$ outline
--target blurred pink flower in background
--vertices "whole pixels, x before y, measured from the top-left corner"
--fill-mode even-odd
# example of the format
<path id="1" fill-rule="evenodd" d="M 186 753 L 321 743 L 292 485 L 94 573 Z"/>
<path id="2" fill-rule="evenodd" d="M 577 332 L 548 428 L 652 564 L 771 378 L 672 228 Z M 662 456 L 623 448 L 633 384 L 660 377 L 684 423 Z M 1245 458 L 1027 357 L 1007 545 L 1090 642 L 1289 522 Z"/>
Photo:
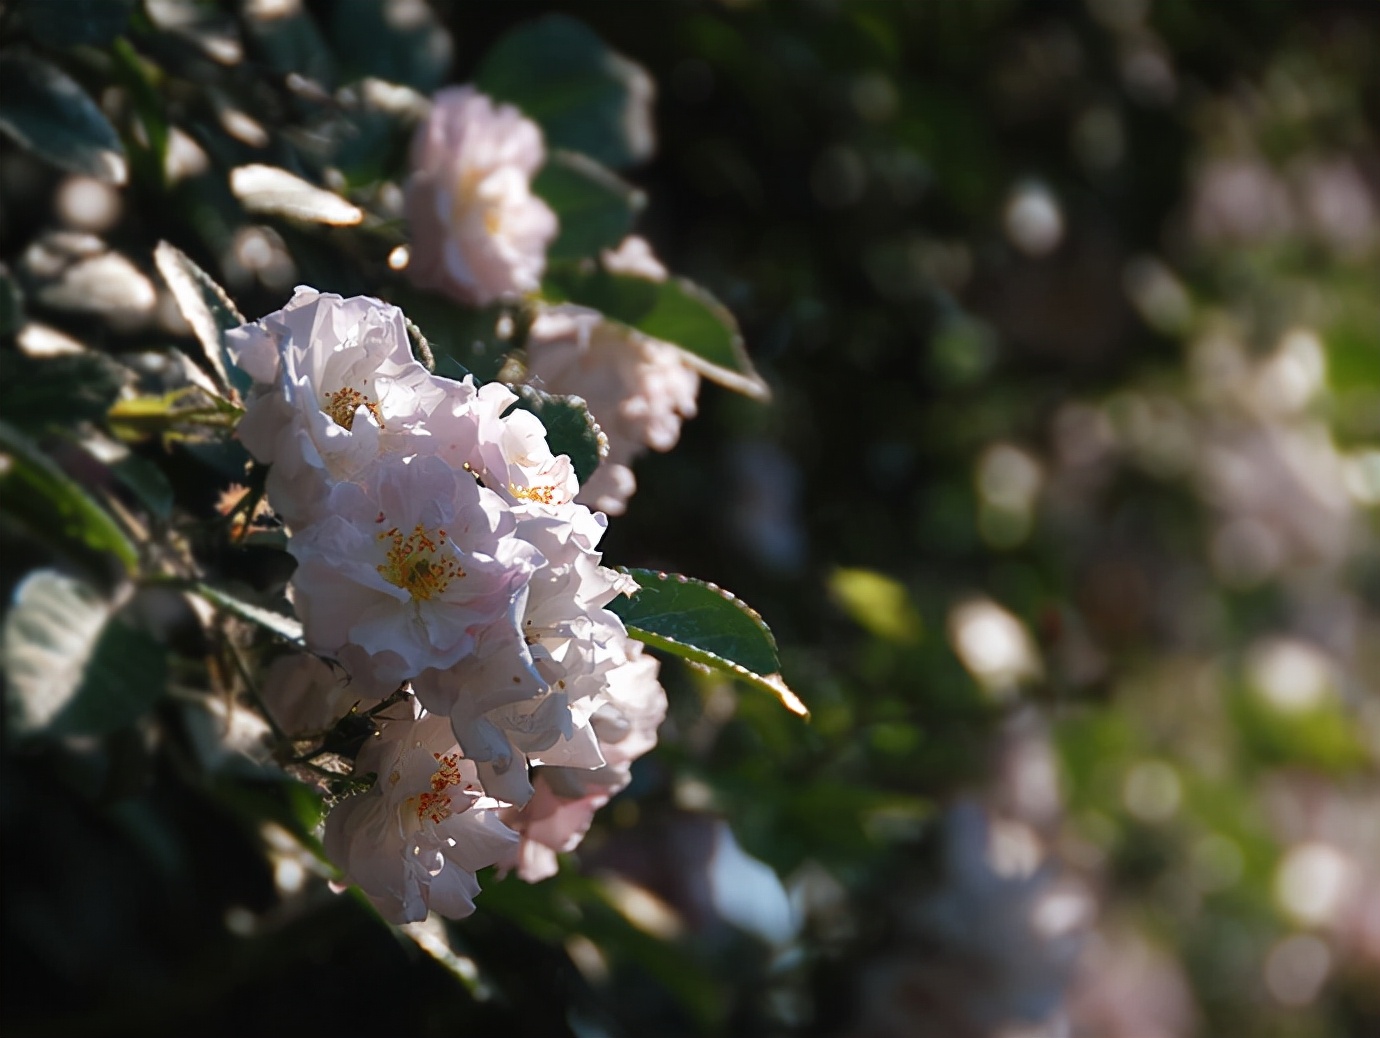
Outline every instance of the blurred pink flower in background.
<path id="1" fill-rule="evenodd" d="M 545 268 L 546 249 L 557 232 L 557 218 L 545 202 L 531 193 L 530 180 L 546 159 L 541 130 L 511 105 L 497 104 L 471 87 L 452 87 L 437 93 L 429 118 L 418 128 L 412 144 L 412 173 L 407 182 L 405 208 L 413 239 L 409 268 L 412 279 L 422 287 L 438 289 L 468 304 L 481 305 L 514 298 L 536 289 Z"/>
<path id="2" fill-rule="evenodd" d="M 678 443 L 682 421 L 696 415 L 699 375 L 683 351 L 580 306 L 559 306 L 543 309 L 533 323 L 527 346 L 530 381 L 547 392 L 583 397 L 608 441 L 608 452 L 594 473 L 584 482 L 578 500 L 611 515 L 621 515 L 637 486 L 631 463 L 648 448 L 665 453 Z M 666 273 L 643 239 L 630 236 L 616 250 L 603 255 L 604 266 L 613 273 L 657 282 L 665 280 Z"/>

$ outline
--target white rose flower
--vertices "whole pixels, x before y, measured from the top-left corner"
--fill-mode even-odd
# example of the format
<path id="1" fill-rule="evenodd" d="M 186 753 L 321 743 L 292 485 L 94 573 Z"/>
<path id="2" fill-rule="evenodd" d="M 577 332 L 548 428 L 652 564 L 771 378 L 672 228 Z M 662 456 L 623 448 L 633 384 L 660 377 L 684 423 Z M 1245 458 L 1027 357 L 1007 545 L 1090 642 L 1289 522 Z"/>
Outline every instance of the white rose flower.
<path id="1" fill-rule="evenodd" d="M 413 359 L 402 313 L 395 307 L 364 296 L 347 299 L 300 286 L 285 308 L 226 334 L 232 357 L 255 380 L 237 436 L 259 461 L 273 464 L 267 487 L 270 503 L 293 526 L 315 519 L 332 482 L 357 478 L 385 451 L 408 449 L 426 412 L 444 398 L 442 384 Z"/>
<path id="2" fill-rule="evenodd" d="M 605 683 L 601 673 L 627 634 L 618 618 L 603 607 L 626 587 L 623 576 L 600 566 L 596 545 L 605 527 L 605 518 L 570 502 L 562 508 L 531 506 L 525 515 L 520 511 L 515 536 L 534 546 L 542 562 L 529 579 L 522 602 L 521 634 L 516 643 L 505 643 L 497 632 L 475 652 L 445 670 L 431 670 L 417 676 L 413 686 L 428 712 L 450 716 L 457 740 L 467 756 L 476 761 L 485 791 L 510 803 L 524 803 L 532 792 L 527 776 L 527 763 L 552 763 L 592 769 L 604 764 L 588 720 Z"/>
<path id="3" fill-rule="evenodd" d="M 294 599 L 309 649 L 327 655 L 337 655 L 347 646 L 356 646 L 367 656 L 372 672 L 364 679 L 398 684 L 429 668 L 446 669 L 474 652 L 490 628 L 507 629 L 517 638 L 528 579 L 542 560 L 536 548 L 514 536 L 517 521 L 503 500 L 463 471 L 457 473 L 438 458 L 385 456 L 359 483 L 336 484 L 326 502 L 325 517 L 297 532 L 287 547 L 300 563 L 291 583 Z"/>
<path id="4" fill-rule="evenodd" d="M 497 104 L 470 86 L 448 88 L 436 93 L 430 115 L 413 136 L 411 155 L 412 172 L 406 184 L 405 208 L 413 240 L 408 270 L 417 285 L 442 290 L 466 303 L 484 305 L 536 290 L 545 267 L 546 248 L 557 232 L 557 218 L 550 208 L 530 191 L 530 179 L 546 158 L 540 129 L 511 105 Z"/>
<path id="5" fill-rule="evenodd" d="M 379 736 L 366 742 L 356 761 L 356 774 L 376 774 L 374 788 L 339 804 L 327 818 L 323 843 L 328 856 L 343 870 L 345 884 L 357 884 L 384 917 L 394 923 L 421 921 L 432 909 L 449 918 L 462 918 L 473 912 L 478 870 L 513 856 L 518 836 L 502 823 L 499 812 L 504 805 L 482 794 L 473 763 L 462 757 L 445 718 L 424 716 L 385 723 Z"/>
<path id="6" fill-rule="evenodd" d="M 585 308 L 560 306 L 543 310 L 534 321 L 527 342 L 529 381 L 551 393 L 582 396 L 608 440 L 608 454 L 582 488 L 577 500 L 612 515 L 622 514 L 636 485 L 630 463 L 647 448 L 665 452 L 677 443 L 683 419 L 694 417 L 700 377 L 677 347 L 648 337 Z"/>
<path id="7" fill-rule="evenodd" d="M 655 658 L 644 654 L 640 643 L 624 638 L 619 646 L 620 660 L 606 672 L 590 725 L 605 764 L 593 770 L 567 766 L 538 767 L 532 779 L 534 794 L 524 806 L 504 811 L 505 822 L 520 833 L 523 840 L 513 855 L 502 863 L 505 868 L 515 868 L 524 880 L 534 883 L 557 872 L 556 854 L 575 850 L 589 827 L 595 813 L 630 782 L 632 762 L 655 746 L 657 729 L 666 714 L 666 696 L 657 678 L 659 665 Z"/>
<path id="8" fill-rule="evenodd" d="M 501 383 L 488 383 L 476 390 L 469 375 L 462 383 L 453 383 L 443 405 L 436 408 L 428 424 L 430 448 L 453 467 L 470 471 L 491 489 L 515 506 L 562 506 L 572 501 L 579 490 L 579 482 L 567 455 L 552 455 L 542 422 L 533 413 L 513 406 L 519 398 Z"/>
<path id="9" fill-rule="evenodd" d="M 367 709 L 375 705 L 397 687 L 373 685 L 364 680 L 354 679 L 348 665 L 336 665 L 310 653 L 294 653 L 278 657 L 265 669 L 259 696 L 281 730 L 291 736 L 322 732 L 354 708 Z"/>

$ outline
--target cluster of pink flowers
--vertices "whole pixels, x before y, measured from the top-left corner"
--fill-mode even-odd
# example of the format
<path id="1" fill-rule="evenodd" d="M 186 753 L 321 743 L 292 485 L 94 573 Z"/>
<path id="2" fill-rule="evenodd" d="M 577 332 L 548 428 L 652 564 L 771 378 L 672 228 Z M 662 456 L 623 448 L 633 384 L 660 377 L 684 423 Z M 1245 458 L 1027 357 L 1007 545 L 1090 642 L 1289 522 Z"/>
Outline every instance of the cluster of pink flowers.
<path id="1" fill-rule="evenodd" d="M 537 289 L 546 266 L 546 250 L 559 228 L 555 215 L 530 189 L 530 178 L 546 160 L 541 130 L 510 105 L 496 104 L 470 87 L 455 87 L 437 93 L 429 118 L 418 130 L 411 149 L 413 170 L 406 187 L 406 207 L 412 238 L 408 275 L 421 287 L 441 291 L 467 306 L 519 300 Z M 678 441 L 682 419 L 694 417 L 700 378 L 693 359 L 676 346 L 653 339 L 585 307 L 537 305 L 527 344 L 529 381 L 547 392 L 583 398 L 607 438 L 608 453 L 581 491 L 579 500 L 612 515 L 623 514 L 636 485 L 631 465 L 644 450 L 668 451 Z M 643 239 L 632 236 L 600 258 L 603 268 L 613 273 L 659 282 L 668 276 Z"/>
<path id="2" fill-rule="evenodd" d="M 379 714 L 380 730 L 359 753 L 355 774 L 377 776 L 369 791 L 341 802 L 326 818 L 324 844 L 348 883 L 358 884 L 385 917 L 396 923 L 424 919 L 431 908 L 454 918 L 472 912 L 477 870 L 494 864 L 535 880 L 555 870 L 555 854 L 577 844 L 596 809 L 628 782 L 630 761 L 651 747 L 666 705 L 656 666 L 606 605 L 633 587 L 625 576 L 602 566 L 597 548 L 607 519 L 575 500 L 580 488 L 568 457 L 552 455 L 542 425 L 506 386 L 434 376 L 413 359 L 403 317 L 398 309 L 366 296 L 347 299 L 300 287 L 286 308 L 228 334 L 232 356 L 254 381 L 237 434 L 254 457 L 270 466 L 267 495 L 289 530 L 288 548 L 298 564 L 289 589 L 312 655 L 272 669 L 264 694 L 282 723 L 306 731 L 327 725 L 354 705 L 366 708 L 406 685 L 416 694 Z"/>

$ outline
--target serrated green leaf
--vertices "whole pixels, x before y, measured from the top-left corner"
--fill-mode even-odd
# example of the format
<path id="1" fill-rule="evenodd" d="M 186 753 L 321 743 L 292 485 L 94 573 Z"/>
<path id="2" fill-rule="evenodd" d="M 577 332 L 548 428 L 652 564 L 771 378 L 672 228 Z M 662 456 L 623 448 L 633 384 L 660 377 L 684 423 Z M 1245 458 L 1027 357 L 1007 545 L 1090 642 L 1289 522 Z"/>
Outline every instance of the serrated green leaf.
<path id="1" fill-rule="evenodd" d="M 35 39 L 47 46 L 65 48 L 83 45 L 100 46 L 108 43 L 123 30 L 134 7 L 133 0 L 22 0 L 21 9 L 25 23 Z"/>
<path id="2" fill-rule="evenodd" d="M 806 717 L 809 711 L 782 680 L 775 639 L 757 612 L 730 593 L 711 583 L 679 575 L 643 569 L 623 569 L 639 583 L 639 591 L 630 598 L 617 598 L 607 607 L 622 619 L 630 634 L 642 642 L 696 663 L 729 673 L 775 695 L 788 710 Z"/>
<path id="3" fill-rule="evenodd" d="M 221 390 L 228 393 L 233 389 L 246 393 L 251 383 L 248 376 L 231 361 L 224 343 L 224 333 L 246 322 L 227 294 L 217 283 L 186 255 L 166 241 L 161 241 L 154 251 L 155 264 L 171 290 L 181 312 L 190 325 L 218 379 Z"/>
<path id="4" fill-rule="evenodd" d="M 452 58 L 453 48 L 450 35 L 427 5 L 407 0 L 335 0 L 330 6 L 331 16 L 329 32 L 334 49 L 349 80 L 370 76 L 407 85 L 429 95 L 446 81 Z"/>
<path id="5" fill-rule="evenodd" d="M 39 570 L 27 577 L 17 590 L 3 629 L 3 650 L 10 725 L 15 735 L 104 735 L 121 728 L 145 712 L 165 691 L 166 661 L 164 649 L 147 634 L 118 619 L 111 606 L 93 588 L 55 571 Z"/>
<path id="6" fill-rule="evenodd" d="M 9 351 L 0 354 L 0 412 L 11 424 L 28 433 L 38 433 L 48 428 L 68 426 L 101 418 L 118 396 L 124 380 L 124 371 L 117 363 L 102 354 L 86 352 L 45 357 L 32 357 Z"/>
<path id="7" fill-rule="evenodd" d="M 482 91 L 497 99 L 515 104 L 543 128 L 548 145 L 580 151 L 609 166 L 619 168 L 647 159 L 654 149 L 650 109 L 655 85 L 644 69 L 607 46 L 590 28 L 568 16 L 555 14 L 515 28 L 490 49 L 474 79 Z"/>
<path id="8" fill-rule="evenodd" d="M 688 363 L 704 377 L 755 399 L 768 399 L 770 391 L 749 360 L 735 318 L 709 292 L 682 278 L 671 278 L 659 282 L 636 276 L 612 273 L 604 269 L 565 263 L 552 266 L 543 285 L 544 294 L 553 302 L 573 302 L 601 312 L 605 316 L 681 349 Z"/>
<path id="9" fill-rule="evenodd" d="M 50 543 L 58 550 L 69 550 L 76 546 L 101 556 L 115 556 L 131 574 L 138 569 L 138 550 L 114 519 L 17 429 L 0 420 L 0 497 L 4 513 L 37 540 Z"/>
<path id="10" fill-rule="evenodd" d="M 558 151 L 550 155 L 546 163 L 533 180 L 532 190 L 545 201 L 557 215 L 559 223 L 558 236 L 547 251 L 549 260 L 574 259 L 592 256 L 602 250 L 616 247 L 630 231 L 635 217 L 645 203 L 644 194 L 593 160 L 576 152 Z"/>
<path id="11" fill-rule="evenodd" d="M 81 86 L 58 68 L 30 54 L 11 52 L 0 56 L 0 130 L 51 163 L 73 172 L 85 174 L 117 185 L 123 184 L 128 176 L 124 150 L 116 131 Z"/>
<path id="12" fill-rule="evenodd" d="M 245 601 L 236 596 L 202 583 L 197 583 L 191 589 L 212 604 L 234 615 L 258 625 L 292 643 L 301 644 L 303 640 L 302 624 L 295 617 Z"/>
<path id="13" fill-rule="evenodd" d="M 576 396 L 564 396 L 546 393 L 531 386 L 514 386 L 520 400 L 513 406 L 525 408 L 541 419 L 546 429 L 548 445 L 554 455 L 568 455 L 581 483 L 588 479 L 597 467 L 601 458 L 600 445 L 600 430 L 583 399 Z"/>

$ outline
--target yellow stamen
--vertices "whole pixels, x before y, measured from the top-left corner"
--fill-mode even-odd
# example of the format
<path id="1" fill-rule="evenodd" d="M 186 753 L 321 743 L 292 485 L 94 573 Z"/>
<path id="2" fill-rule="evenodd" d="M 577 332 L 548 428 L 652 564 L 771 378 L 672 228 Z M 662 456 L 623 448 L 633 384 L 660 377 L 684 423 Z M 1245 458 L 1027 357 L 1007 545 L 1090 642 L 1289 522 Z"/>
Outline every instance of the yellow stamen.
<path id="1" fill-rule="evenodd" d="M 446 551 L 447 534 L 443 529 L 432 533 L 418 523 L 412 532 L 404 535 L 395 526 L 379 533 L 377 539 L 388 544 L 385 562 L 376 567 L 380 575 L 389 582 L 407 591 L 414 600 L 429 600 L 445 592 L 452 581 L 466 576 L 465 572 L 453 555 Z"/>
<path id="2" fill-rule="evenodd" d="M 370 399 L 367 395 L 349 386 L 344 386 L 328 396 L 326 405 L 323 409 L 328 416 L 339 425 L 348 430 L 352 429 L 357 410 L 361 406 L 365 407 L 378 423 L 379 427 L 383 428 L 384 424 L 379 413 L 378 404 Z"/>

